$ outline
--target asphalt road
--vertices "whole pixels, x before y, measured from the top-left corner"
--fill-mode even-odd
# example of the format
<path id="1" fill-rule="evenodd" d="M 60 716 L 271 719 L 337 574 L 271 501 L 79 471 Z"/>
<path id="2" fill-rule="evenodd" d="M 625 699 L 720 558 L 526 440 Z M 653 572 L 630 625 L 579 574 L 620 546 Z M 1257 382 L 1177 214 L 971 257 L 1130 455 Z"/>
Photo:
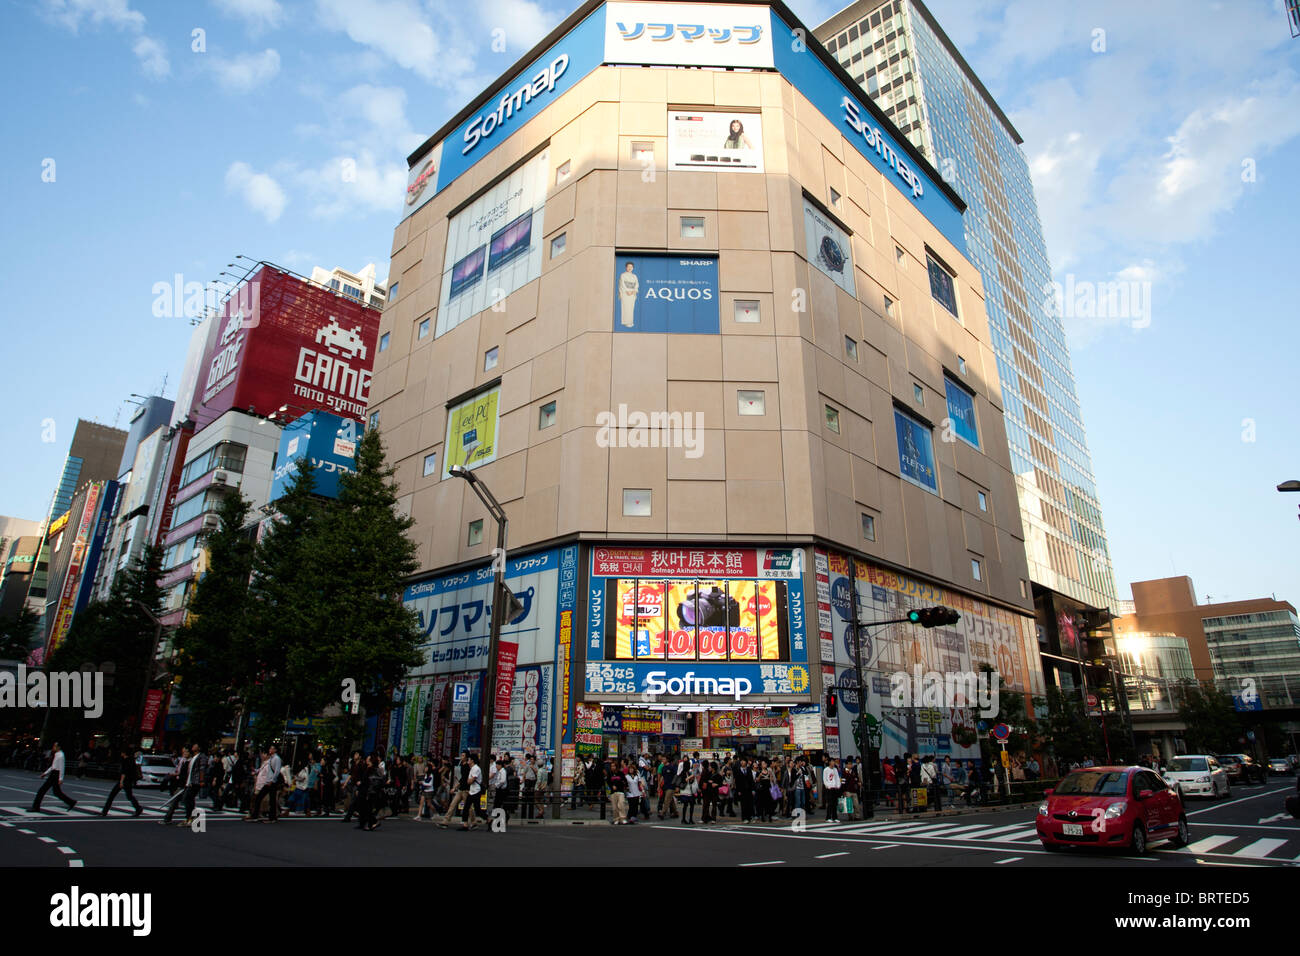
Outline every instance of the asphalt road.
<path id="1" fill-rule="evenodd" d="M 892 867 L 1117 867 L 1151 869 L 1217 866 L 1300 866 L 1300 822 L 1283 813 L 1283 797 L 1296 791 L 1293 777 L 1278 777 L 1261 786 L 1235 787 L 1229 801 L 1188 803 L 1193 843 L 1182 851 L 1160 844 L 1144 857 L 1092 851 L 1044 852 L 1034 834 L 1034 809 L 989 810 L 945 816 L 877 817 L 873 820 L 828 824 L 817 817 L 797 831 L 788 821 L 765 825 L 684 826 L 672 820 L 616 828 L 600 821 L 578 825 L 566 820 L 524 825 L 512 819 L 504 834 L 447 830 L 406 818 L 388 820 L 376 832 L 363 832 L 335 817 L 306 819 L 296 816 L 273 825 L 243 823 L 235 813 L 206 813 L 204 831 L 160 826 L 162 795 L 148 790 L 136 791 L 148 810 L 137 820 L 121 797 L 109 818 L 98 816 L 110 782 L 69 778 L 64 790 L 80 804 L 71 812 L 48 793 L 42 815 L 28 812 L 39 778 L 23 771 L 0 770 L 0 860 L 7 866 L 66 867 L 126 867 L 231 866 L 247 867 L 593 865 Z"/>

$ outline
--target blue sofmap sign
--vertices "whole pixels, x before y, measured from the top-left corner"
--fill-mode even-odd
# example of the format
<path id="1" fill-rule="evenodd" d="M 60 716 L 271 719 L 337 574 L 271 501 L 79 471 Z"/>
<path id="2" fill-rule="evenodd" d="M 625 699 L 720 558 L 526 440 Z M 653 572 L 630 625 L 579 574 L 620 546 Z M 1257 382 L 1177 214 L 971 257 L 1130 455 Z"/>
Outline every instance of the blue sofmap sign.
<path id="1" fill-rule="evenodd" d="M 906 479 L 937 493 L 937 479 L 931 433 L 929 428 L 895 408 L 895 416 L 901 475 Z"/>
<path id="2" fill-rule="evenodd" d="M 272 503 L 283 495 L 296 474 L 298 460 L 308 456 L 312 463 L 316 494 L 333 498 L 339 497 L 339 474 L 355 471 L 356 447 L 365 428 L 359 423 L 320 409 L 308 412 L 285 427 L 282 433 L 269 499 Z"/>
<path id="3" fill-rule="evenodd" d="M 681 333 L 719 334 L 719 307 L 718 262 L 716 258 L 658 254 L 654 255 L 617 255 L 613 328 L 617 332 Z"/>

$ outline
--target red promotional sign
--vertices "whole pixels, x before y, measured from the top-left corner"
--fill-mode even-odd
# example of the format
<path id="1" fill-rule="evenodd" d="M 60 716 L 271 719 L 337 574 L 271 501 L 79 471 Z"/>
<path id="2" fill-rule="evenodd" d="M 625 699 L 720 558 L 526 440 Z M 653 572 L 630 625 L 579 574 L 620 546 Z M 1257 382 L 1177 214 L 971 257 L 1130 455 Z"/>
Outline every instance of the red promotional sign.
<path id="1" fill-rule="evenodd" d="M 494 715 L 495 719 L 506 720 L 511 717 L 511 702 L 518 650 L 518 644 L 502 640 L 499 646 L 497 665 L 496 692 Z"/>
<path id="2" fill-rule="evenodd" d="M 201 428 L 232 408 L 268 415 L 286 404 L 297 414 L 318 407 L 351 419 L 364 420 L 380 323 L 379 311 L 289 274 L 265 266 L 230 295 L 211 331 L 197 378 L 192 416 Z"/>
<path id="3" fill-rule="evenodd" d="M 154 734 L 162 707 L 164 696 L 163 690 L 148 690 L 141 723 L 141 733 L 146 734 Z"/>

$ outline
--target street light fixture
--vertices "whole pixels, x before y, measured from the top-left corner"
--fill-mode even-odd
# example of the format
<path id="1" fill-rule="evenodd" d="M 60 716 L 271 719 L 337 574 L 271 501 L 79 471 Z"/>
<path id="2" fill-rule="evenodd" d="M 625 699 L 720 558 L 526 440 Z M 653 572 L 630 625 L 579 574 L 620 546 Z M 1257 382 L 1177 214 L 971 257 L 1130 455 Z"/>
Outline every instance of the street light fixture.
<path id="1" fill-rule="evenodd" d="M 1282 492 L 1300 492 L 1300 480 L 1288 480 L 1276 485 L 1277 491 Z"/>

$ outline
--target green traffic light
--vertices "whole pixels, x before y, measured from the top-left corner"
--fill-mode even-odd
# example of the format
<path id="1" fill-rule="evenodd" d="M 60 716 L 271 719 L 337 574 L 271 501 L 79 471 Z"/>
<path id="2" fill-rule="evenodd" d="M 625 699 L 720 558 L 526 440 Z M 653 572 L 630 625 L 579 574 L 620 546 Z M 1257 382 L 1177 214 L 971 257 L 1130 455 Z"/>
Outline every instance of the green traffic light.
<path id="1" fill-rule="evenodd" d="M 912 623 L 918 623 L 921 619 L 921 612 L 917 610 L 912 610 L 908 612 L 908 620 Z"/>

